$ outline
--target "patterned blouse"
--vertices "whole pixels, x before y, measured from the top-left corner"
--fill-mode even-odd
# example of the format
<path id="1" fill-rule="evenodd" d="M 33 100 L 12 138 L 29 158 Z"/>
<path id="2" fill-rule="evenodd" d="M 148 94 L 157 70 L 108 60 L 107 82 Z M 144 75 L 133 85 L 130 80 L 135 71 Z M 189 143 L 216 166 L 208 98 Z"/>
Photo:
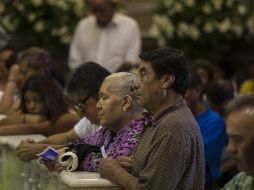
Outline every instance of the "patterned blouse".
<path id="1" fill-rule="evenodd" d="M 129 156 L 133 154 L 133 153 L 136 149 L 138 142 L 138 141 L 135 136 L 141 132 L 143 127 L 151 120 L 151 117 L 144 116 L 146 117 L 144 117 L 140 119 L 134 120 L 129 123 L 120 131 L 116 133 L 109 130 L 109 129 L 105 128 L 101 128 L 94 134 L 81 139 L 77 141 L 77 143 L 94 145 L 100 147 L 104 145 L 105 150 L 108 158 L 114 158 L 114 159 L 120 156 Z M 101 154 L 91 153 L 85 157 L 84 162 L 84 170 L 87 171 L 95 171 L 95 173 L 98 169 L 99 162 L 102 157 Z"/>
<path id="2" fill-rule="evenodd" d="M 241 172 L 238 174 L 221 189 L 222 190 L 250 190 L 252 189 L 253 181 L 253 177 L 248 175 L 244 172 Z"/>

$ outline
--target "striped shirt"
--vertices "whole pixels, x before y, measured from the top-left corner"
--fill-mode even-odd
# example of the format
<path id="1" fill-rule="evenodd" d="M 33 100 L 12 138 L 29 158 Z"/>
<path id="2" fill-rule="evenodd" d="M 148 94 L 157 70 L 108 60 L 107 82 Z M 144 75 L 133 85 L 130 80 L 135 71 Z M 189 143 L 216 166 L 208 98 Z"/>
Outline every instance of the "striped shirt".
<path id="1" fill-rule="evenodd" d="M 182 98 L 173 104 L 166 107 L 145 126 L 143 130 L 140 134 L 140 141 L 137 149 L 134 155 L 134 161 L 132 171 L 132 175 L 138 178 L 136 186 L 137 189 L 153 190 L 156 189 L 162 190 L 177 189 L 199 190 L 204 189 L 204 181 L 205 177 L 204 168 L 204 149 L 201 134 L 196 122 L 191 112 L 187 106 L 183 98 Z"/>
<path id="2" fill-rule="evenodd" d="M 245 172 L 241 172 L 238 174 L 221 189 L 222 190 L 252 190 L 253 178 L 254 177 L 248 176 Z"/>

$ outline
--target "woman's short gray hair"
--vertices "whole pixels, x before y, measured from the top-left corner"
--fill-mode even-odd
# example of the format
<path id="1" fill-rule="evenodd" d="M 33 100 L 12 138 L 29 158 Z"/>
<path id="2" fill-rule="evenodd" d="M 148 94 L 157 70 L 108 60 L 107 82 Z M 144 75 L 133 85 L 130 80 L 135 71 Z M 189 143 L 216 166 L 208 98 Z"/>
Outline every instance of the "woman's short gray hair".
<path id="1" fill-rule="evenodd" d="M 129 95 L 133 98 L 134 101 L 138 100 L 137 99 L 137 94 L 135 89 L 134 88 L 134 81 L 138 79 L 136 75 L 132 73 L 124 72 L 117 72 L 119 73 L 114 73 L 108 76 L 103 82 L 108 81 L 112 82 L 110 84 L 109 90 L 114 93 L 123 98 L 124 96 Z"/>

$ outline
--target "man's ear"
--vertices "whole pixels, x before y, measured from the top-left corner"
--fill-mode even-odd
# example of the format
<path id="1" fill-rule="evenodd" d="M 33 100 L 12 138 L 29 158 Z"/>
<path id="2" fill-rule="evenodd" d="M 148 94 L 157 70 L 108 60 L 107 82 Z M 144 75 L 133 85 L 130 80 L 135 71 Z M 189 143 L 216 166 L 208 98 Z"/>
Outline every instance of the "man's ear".
<path id="1" fill-rule="evenodd" d="M 132 97 L 130 95 L 126 95 L 123 100 L 122 103 L 122 107 L 123 111 L 126 111 L 130 108 L 133 101 Z"/>
<path id="2" fill-rule="evenodd" d="M 162 86 L 163 89 L 167 89 L 168 88 L 174 83 L 175 79 L 175 75 L 169 74 L 165 74 L 167 75 L 162 76 L 161 82 Z"/>

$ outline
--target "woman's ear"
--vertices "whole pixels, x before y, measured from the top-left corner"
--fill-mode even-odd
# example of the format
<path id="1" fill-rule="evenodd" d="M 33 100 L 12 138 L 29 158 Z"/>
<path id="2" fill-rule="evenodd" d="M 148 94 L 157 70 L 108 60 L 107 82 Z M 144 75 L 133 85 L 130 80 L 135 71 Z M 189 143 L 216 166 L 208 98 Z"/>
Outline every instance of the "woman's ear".
<path id="1" fill-rule="evenodd" d="M 163 89 L 167 89 L 168 88 L 174 83 L 175 79 L 175 75 L 169 74 L 165 74 L 167 75 L 162 76 L 162 81 L 161 79 L 162 87 Z"/>
<path id="2" fill-rule="evenodd" d="M 123 111 L 127 111 L 131 106 L 133 101 L 132 97 L 130 95 L 126 95 L 123 100 L 122 103 L 122 109 Z"/>

